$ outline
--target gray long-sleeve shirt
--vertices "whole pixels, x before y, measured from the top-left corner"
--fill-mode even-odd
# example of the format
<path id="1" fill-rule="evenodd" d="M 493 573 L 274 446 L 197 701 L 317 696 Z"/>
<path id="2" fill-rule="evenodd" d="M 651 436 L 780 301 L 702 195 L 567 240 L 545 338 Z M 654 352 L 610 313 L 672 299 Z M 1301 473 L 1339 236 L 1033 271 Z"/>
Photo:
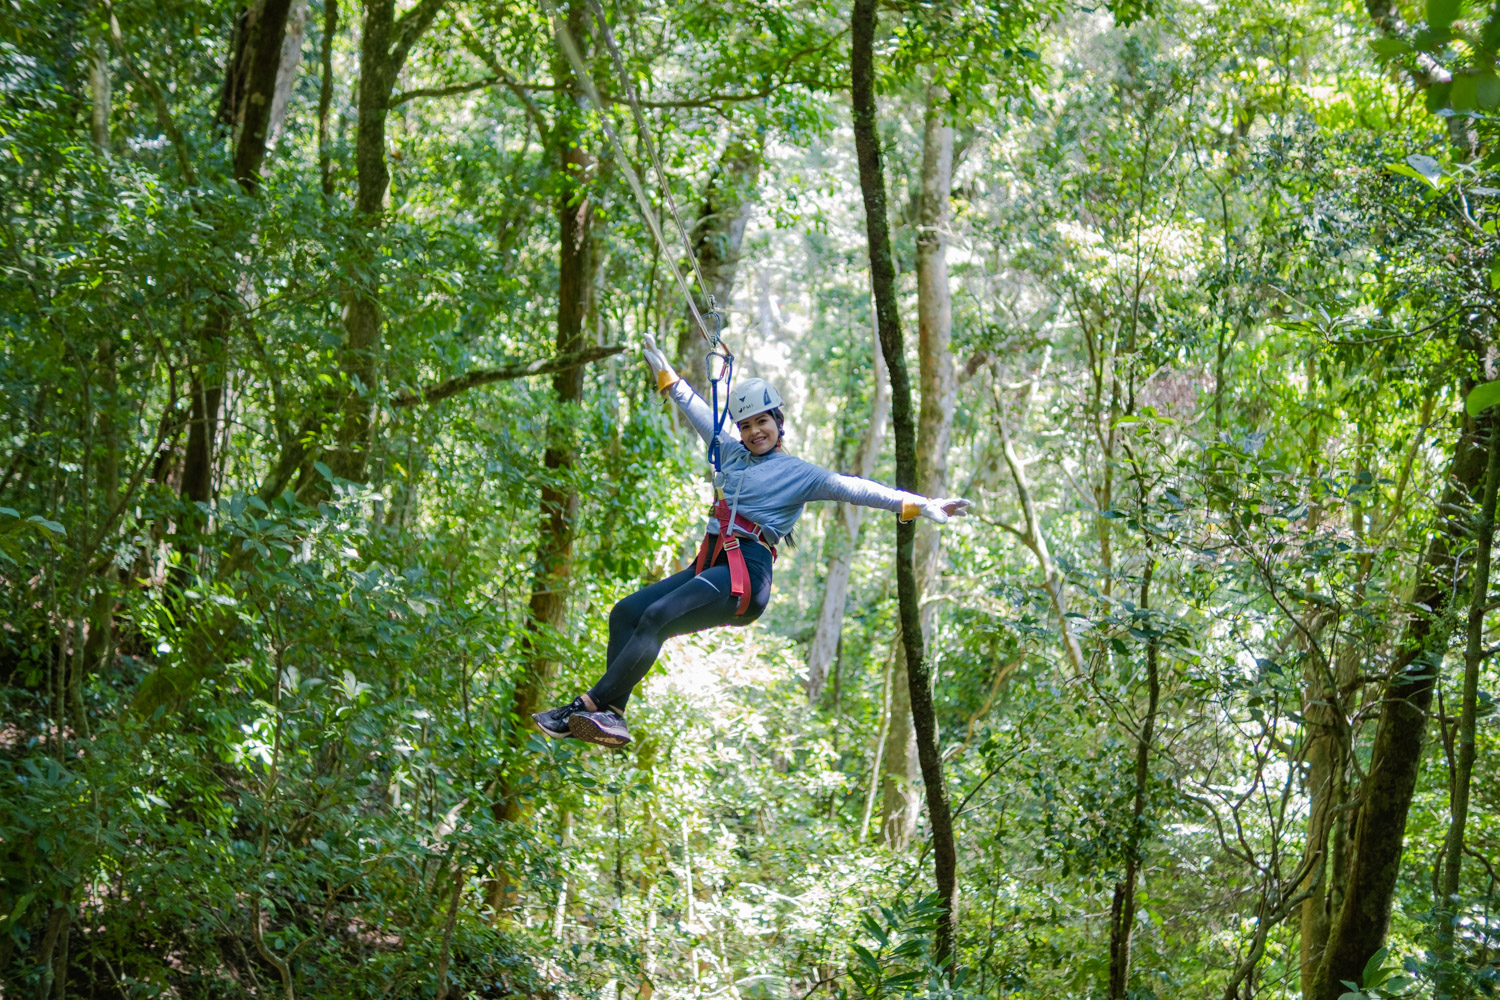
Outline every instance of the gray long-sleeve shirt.
<path id="1" fill-rule="evenodd" d="M 858 477 L 843 475 L 791 456 L 779 449 L 762 456 L 754 456 L 730 431 L 728 421 L 719 436 L 720 464 L 724 477 L 723 491 L 735 512 L 762 526 L 774 542 L 788 535 L 801 515 L 805 504 L 812 501 L 841 501 L 901 513 L 904 503 L 922 504 L 925 498 Z M 684 381 L 677 381 L 668 392 L 706 443 L 712 441 L 713 417 L 710 406 Z M 717 534 L 720 526 L 711 520 L 708 530 Z"/>

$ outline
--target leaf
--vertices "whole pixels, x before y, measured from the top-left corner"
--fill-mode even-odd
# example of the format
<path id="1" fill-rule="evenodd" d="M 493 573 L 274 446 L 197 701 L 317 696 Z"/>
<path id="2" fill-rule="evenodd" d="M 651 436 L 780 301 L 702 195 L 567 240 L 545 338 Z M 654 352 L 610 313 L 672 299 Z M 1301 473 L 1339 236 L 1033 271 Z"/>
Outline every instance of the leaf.
<path id="1" fill-rule="evenodd" d="M 1376 985 L 1373 981 L 1377 976 L 1383 981 L 1385 976 L 1380 975 L 1381 968 L 1389 951 L 1388 947 L 1382 946 L 1367 961 L 1361 975 L 1361 984 L 1366 988 Z"/>
<path id="2" fill-rule="evenodd" d="M 1392 173 L 1426 182 L 1426 178 L 1419 172 L 1404 164 L 1395 163 L 1393 164 L 1387 164 L 1386 169 Z M 1280 324 L 1284 327 L 1289 328 L 1287 324 Z"/>
<path id="3" fill-rule="evenodd" d="M 1424 96 L 1425 105 L 1428 111 L 1435 113 L 1446 107 L 1451 89 L 1451 82 L 1446 81 L 1434 84 L 1427 89 Z"/>
<path id="4" fill-rule="evenodd" d="M 35 523 L 49 533 L 66 536 L 66 531 L 64 527 L 61 523 L 44 518 L 40 515 L 32 515 L 26 519 L 28 522 Z"/>
<path id="5" fill-rule="evenodd" d="M 856 943 L 852 947 L 862 964 L 872 972 L 878 973 L 880 968 L 879 962 L 869 950 L 862 946 Z"/>
<path id="6" fill-rule="evenodd" d="M 315 461 L 313 464 L 316 471 L 326 479 L 332 482 L 333 474 L 329 466 L 321 461 Z"/>
<path id="7" fill-rule="evenodd" d="M 1478 107 L 1485 111 L 1493 111 L 1500 107 L 1500 77 L 1492 72 L 1487 72 L 1478 76 L 1476 86 L 1476 96 Z"/>
<path id="8" fill-rule="evenodd" d="M 1454 20 L 1458 15 L 1462 0 L 1427 0 L 1426 9 L 1426 20 L 1429 27 L 1435 31 L 1445 33 L 1449 31 Z"/>
<path id="9" fill-rule="evenodd" d="M 1471 73 L 1462 73 L 1454 77 L 1449 99 L 1450 106 L 1456 111 L 1465 111 L 1475 109 L 1478 105 L 1478 75 Z"/>
<path id="10" fill-rule="evenodd" d="M 1500 402 L 1500 380 L 1485 383 L 1475 387 L 1467 396 L 1465 402 L 1465 409 L 1469 416 L 1475 418 Z"/>
<path id="11" fill-rule="evenodd" d="M 27 893 L 20 897 L 14 909 L 7 917 L 0 921 L 0 923 L 7 923 L 13 926 L 17 924 L 29 905 L 35 897 L 35 893 Z"/>
<path id="12" fill-rule="evenodd" d="M 1406 39 L 1394 37 L 1382 37 L 1370 41 L 1370 47 L 1377 55 L 1390 56 L 1412 52 L 1413 46 Z"/>
<path id="13" fill-rule="evenodd" d="M 1405 162 L 1435 187 L 1443 180 L 1444 175 L 1441 165 L 1438 160 L 1430 156 L 1422 154 L 1414 154 L 1407 157 Z"/>

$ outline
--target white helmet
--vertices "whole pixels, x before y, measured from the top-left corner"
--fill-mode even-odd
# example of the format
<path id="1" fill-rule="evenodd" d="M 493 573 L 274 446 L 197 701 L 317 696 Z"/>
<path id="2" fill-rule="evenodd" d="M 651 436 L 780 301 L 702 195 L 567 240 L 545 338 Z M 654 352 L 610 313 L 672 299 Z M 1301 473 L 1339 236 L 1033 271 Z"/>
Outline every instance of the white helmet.
<path id="1" fill-rule="evenodd" d="M 729 405 L 730 418 L 737 424 L 750 417 L 783 406 L 783 401 L 775 388 L 768 382 L 759 378 L 751 378 L 741 381 L 736 388 L 732 390 Z"/>

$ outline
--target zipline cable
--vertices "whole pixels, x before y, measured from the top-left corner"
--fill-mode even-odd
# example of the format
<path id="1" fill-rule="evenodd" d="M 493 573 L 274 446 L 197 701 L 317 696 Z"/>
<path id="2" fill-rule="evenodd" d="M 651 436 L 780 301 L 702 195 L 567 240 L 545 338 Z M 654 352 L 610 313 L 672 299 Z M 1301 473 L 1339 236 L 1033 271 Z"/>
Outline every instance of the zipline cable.
<path id="1" fill-rule="evenodd" d="M 603 128 L 616 154 L 617 163 L 636 199 L 644 220 L 663 252 L 666 262 L 685 298 L 692 316 L 711 349 L 711 355 L 721 349 L 720 324 L 710 333 L 708 323 L 698 308 L 685 277 L 677 266 L 639 177 L 631 165 L 623 144 L 614 130 L 606 107 L 583 60 L 582 55 L 564 19 L 558 16 L 551 0 L 541 0 L 544 9 L 553 22 L 558 43 L 586 95 L 598 110 Z M 678 216 L 672 196 L 663 176 L 662 188 L 682 237 L 699 284 L 705 295 L 710 295 L 691 248 L 691 242 Z M 628 90 L 643 137 L 654 162 L 656 158 L 653 144 L 644 128 L 639 110 L 634 103 L 633 91 Z M 615 56 L 612 38 L 604 28 L 612 52 Z"/>
<path id="2" fill-rule="evenodd" d="M 720 461 L 719 434 L 727 420 L 730 406 L 729 389 L 733 377 L 734 355 L 722 341 L 722 317 L 700 269 L 688 234 L 683 224 L 663 168 L 603 12 L 597 0 L 590 1 L 615 66 L 638 128 L 657 174 L 659 185 L 670 210 L 700 288 L 706 298 L 715 321 L 711 332 L 690 291 L 686 279 L 677 266 L 645 191 L 610 120 L 609 114 L 589 72 L 565 19 L 559 17 L 550 0 L 541 0 L 544 9 L 553 22 L 558 42 L 575 75 L 599 113 L 602 126 L 616 154 L 616 160 L 636 199 L 643 218 L 658 244 L 668 265 L 709 348 L 705 361 L 706 373 L 710 383 L 713 430 L 709 446 L 709 459 L 714 469 L 714 488 L 722 503 L 724 479 Z M 720 381 L 725 383 L 723 408 L 719 404 Z M 715 375 L 713 361 L 718 358 L 720 370 Z"/>
<path id="3" fill-rule="evenodd" d="M 671 188 L 637 98 L 635 91 L 599 0 L 588 0 L 593 11 L 635 121 L 657 175 L 658 183 L 682 239 L 687 258 L 691 264 L 700 288 L 712 304 L 712 293 L 700 269 L 690 237 L 682 220 Z"/>

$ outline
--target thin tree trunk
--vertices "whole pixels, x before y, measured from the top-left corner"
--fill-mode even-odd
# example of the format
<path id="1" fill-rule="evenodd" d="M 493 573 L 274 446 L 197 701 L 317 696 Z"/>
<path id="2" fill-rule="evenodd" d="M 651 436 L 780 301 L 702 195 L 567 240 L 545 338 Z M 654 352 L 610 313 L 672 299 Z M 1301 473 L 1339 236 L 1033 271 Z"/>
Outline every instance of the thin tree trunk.
<path id="1" fill-rule="evenodd" d="M 266 0 L 249 28 L 242 67 L 238 67 L 244 81 L 243 95 L 236 114 L 238 129 L 234 160 L 234 177 L 248 194 L 256 194 L 259 187 L 259 173 L 266 154 L 269 139 L 273 105 L 280 71 L 283 46 L 292 0 Z"/>
<path id="2" fill-rule="evenodd" d="M 112 653 L 114 598 L 117 575 L 112 564 L 92 582 L 95 588 L 88 617 L 87 636 L 74 658 L 75 662 L 69 689 L 70 708 L 75 730 L 80 737 L 87 738 L 89 733 L 83 690 L 89 676 L 107 666 Z M 114 342 L 106 340 L 97 349 L 97 369 L 99 373 L 98 402 L 92 407 L 99 440 L 95 469 L 104 511 L 112 511 L 119 505 L 119 434 L 116 419 L 118 376 Z"/>
<path id="3" fill-rule="evenodd" d="M 859 843 L 864 843 L 868 838 L 870 823 L 876 798 L 883 784 L 883 755 L 891 712 L 892 675 L 894 666 L 895 648 L 893 647 L 883 672 L 880 707 L 880 722 L 873 753 L 869 787 L 862 814 L 859 838 Z"/>
<path id="4" fill-rule="evenodd" d="M 764 132 L 757 130 L 748 136 L 737 134 L 731 136 L 708 181 L 692 235 L 693 245 L 699 268 L 721 312 L 728 313 L 739 266 L 743 236 L 755 204 L 755 196 L 763 160 Z M 702 383 L 703 374 L 701 336 L 696 322 L 684 303 L 685 321 L 678 334 L 677 350 L 678 366 L 684 378 L 696 386 Z"/>
<path id="5" fill-rule="evenodd" d="M 569 880 L 565 872 L 554 909 L 551 931 L 552 938 L 561 945 L 563 941 L 566 913 L 569 897 Z M 573 811 L 564 807 L 560 820 L 559 847 L 565 851 L 571 844 L 573 824 Z"/>
<path id="6" fill-rule="evenodd" d="M 95 40 L 93 48 L 89 55 L 89 82 L 91 105 L 91 135 L 96 148 L 105 153 L 110 152 L 110 122 L 112 111 L 112 84 L 109 70 L 107 41 L 101 36 Z"/>
<path id="7" fill-rule="evenodd" d="M 302 50 L 309 10 L 309 0 L 294 0 L 288 16 L 281 47 L 280 60 L 270 108 L 267 140 L 268 148 L 274 149 L 283 134 L 290 97 L 302 60 Z"/>
<path id="8" fill-rule="evenodd" d="M 1359 982 L 1365 964 L 1384 942 L 1398 873 L 1407 819 L 1421 761 L 1426 722 L 1438 669 L 1447 646 L 1448 632 L 1443 622 L 1454 586 L 1454 550 L 1461 546 L 1467 519 L 1461 515 L 1485 476 L 1486 456 L 1479 443 L 1476 423 L 1465 417 L 1456 441 L 1453 459 L 1409 607 L 1431 609 L 1417 612 L 1408 622 L 1389 678 L 1382 693 L 1380 714 L 1367 775 L 1359 791 L 1360 805 L 1354 824 L 1343 901 L 1337 910 L 1314 985 L 1314 1000 L 1335 1000 L 1345 991 L 1341 981 Z"/>
<path id="9" fill-rule="evenodd" d="M 876 0 L 856 0 L 852 18 L 851 64 L 854 131 L 880 337 L 890 374 L 898 488 L 914 492 L 918 473 L 915 422 L 895 293 L 894 268 L 887 219 L 885 183 L 881 162 L 875 96 L 874 37 L 876 22 Z M 908 522 L 897 526 L 897 578 L 904 647 L 907 657 L 910 698 L 933 838 L 935 881 L 941 909 L 934 946 L 934 960 L 952 975 L 956 928 L 956 855 L 952 819 L 939 751 L 928 664 L 925 660 L 915 562 L 915 526 Z"/>
<path id="10" fill-rule="evenodd" d="M 1112 1000 L 1124 1000 L 1127 991 L 1133 929 L 1136 911 L 1136 888 L 1143 857 L 1144 815 L 1149 789 L 1149 761 L 1160 694 L 1159 667 L 1159 639 L 1153 627 L 1147 642 L 1145 659 L 1148 692 L 1147 709 L 1137 734 L 1131 821 L 1126 847 L 1126 868 L 1123 879 L 1115 886 L 1111 909 L 1110 960 L 1107 995 Z M 1154 557 L 1149 552 L 1139 595 L 1139 609 L 1149 609 L 1151 583 L 1154 570 Z"/>
<path id="11" fill-rule="evenodd" d="M 1065 581 L 1050 553 L 1050 547 L 1041 526 L 1040 518 L 1031 494 L 1026 468 L 1013 447 L 1005 422 L 998 378 L 992 388 L 996 411 L 996 426 L 1001 442 L 1003 459 L 1011 474 L 1021 506 L 1024 526 L 1023 542 L 1036 558 L 1059 628 L 1064 652 L 1075 674 L 1080 676 L 1084 669 L 1084 656 L 1079 642 L 1069 629 L 1068 607 Z"/>
<path id="12" fill-rule="evenodd" d="M 1444 862 L 1436 916 L 1440 956 L 1451 963 L 1455 921 L 1459 912 L 1459 896 L 1467 818 L 1476 752 L 1477 689 L 1480 667 L 1485 657 L 1483 646 L 1483 623 L 1489 596 L 1489 578 L 1496 509 L 1497 486 L 1500 482 L 1500 421 L 1492 415 L 1485 422 L 1489 431 L 1488 456 L 1481 507 L 1475 533 L 1476 552 L 1471 577 L 1471 590 L 1464 661 L 1465 665 L 1450 812 L 1450 823 L 1445 842 Z M 1441 972 L 1444 988 L 1439 995 L 1454 996 L 1460 987 L 1457 971 L 1450 966 Z"/>
<path id="13" fill-rule="evenodd" d="M 321 73 L 317 131 L 320 186 L 325 198 L 331 197 L 334 191 L 332 168 L 332 140 L 330 132 L 330 119 L 333 101 L 333 46 L 337 35 L 339 15 L 339 0 L 324 0 L 324 13 L 322 35 L 320 41 Z"/>
<path id="14" fill-rule="evenodd" d="M 584 368 L 576 367 L 555 373 L 552 382 L 557 414 L 549 425 L 540 498 L 539 531 L 529 603 L 529 633 L 525 669 L 514 690 L 511 713 L 524 726 L 530 726 L 530 716 L 543 707 L 558 668 L 546 634 L 559 632 L 565 625 L 572 570 L 578 494 L 565 485 L 578 458 L 568 410 L 583 399 Z M 592 239 L 593 206 L 586 180 L 595 160 L 587 147 L 586 110 L 581 98 L 562 91 L 554 124 L 549 133 L 563 179 L 556 203 L 560 236 L 556 348 L 559 355 L 582 350 L 587 336 L 590 299 L 597 262 Z M 500 822 L 514 823 L 524 815 L 525 805 L 508 783 L 501 783 L 492 812 Z M 566 28 L 581 47 L 589 38 L 584 0 L 571 0 L 566 15 Z M 489 886 L 488 897 L 493 907 L 515 906 L 516 889 L 503 873 Z M 569 62 L 560 54 L 554 60 L 553 77 L 568 87 L 574 79 Z"/>
<path id="15" fill-rule="evenodd" d="M 387 104 L 395 74 L 387 65 L 394 11 L 394 0 L 373 0 L 366 4 L 362 28 L 355 159 L 356 179 L 355 219 L 361 230 L 363 256 L 370 265 L 376 264 L 378 234 L 390 181 L 386 157 Z M 382 346 L 383 311 L 379 298 L 379 285 L 356 279 L 344 298 L 344 373 L 346 377 L 336 449 L 329 464 L 336 475 L 352 480 L 363 480 L 373 428 L 373 403 L 379 388 L 379 357 Z"/>
<path id="16" fill-rule="evenodd" d="M 531 628 L 537 632 L 556 631 L 564 627 L 572 569 L 575 520 L 579 501 L 578 493 L 564 484 L 577 461 L 576 444 L 567 410 L 582 400 L 585 369 L 577 367 L 555 374 L 552 385 L 559 413 L 549 426 L 540 506 L 541 524 L 530 602 Z M 560 355 L 584 349 L 596 262 L 592 238 L 592 201 L 585 182 L 594 161 L 585 141 L 582 106 L 566 96 L 552 134 L 566 182 L 557 202 L 560 238 L 556 351 Z M 532 643 L 527 678 L 516 688 L 515 711 L 523 721 L 540 708 L 556 669 L 544 640 Z M 567 9 L 568 29 L 581 46 L 588 38 L 585 3 L 575 0 Z M 554 77 L 565 82 L 573 78 L 569 64 L 559 56 L 554 65 Z"/>
<path id="17" fill-rule="evenodd" d="M 437 1000 L 446 1000 L 451 992 L 451 985 L 449 981 L 449 971 L 451 963 L 453 938 L 455 932 L 462 890 L 465 880 L 464 868 L 460 865 L 454 876 L 448 905 L 449 910 L 444 929 L 437 968 Z"/>
<path id="18" fill-rule="evenodd" d="M 281 45 L 292 0 L 267 0 L 258 10 L 248 10 L 237 31 L 227 65 L 222 124 L 235 127 L 233 175 L 247 195 L 258 195 L 259 171 L 265 155 L 270 111 L 280 65 Z M 190 421 L 180 493 L 188 508 L 189 537 L 204 523 L 196 505 L 212 503 L 217 453 L 216 444 L 234 312 L 230 302 L 233 293 L 226 291 L 209 302 L 207 318 L 199 335 L 190 386 Z"/>
<path id="19" fill-rule="evenodd" d="M 917 468 L 916 491 L 930 497 L 946 494 L 947 455 L 957 388 L 951 349 L 951 303 L 946 253 L 953 156 L 953 129 L 948 119 L 946 90 L 934 84 L 927 89 L 924 117 L 924 147 L 917 219 L 916 268 L 918 291 L 919 379 L 921 402 L 917 433 Z M 915 832 L 921 803 L 916 785 L 918 755 L 912 716 L 903 693 L 910 687 L 907 660 L 903 650 L 896 657 L 893 710 L 886 750 L 888 780 L 883 801 L 882 823 L 889 845 L 898 846 L 908 843 Z M 916 559 L 917 601 L 921 600 L 936 575 L 942 539 L 936 525 L 919 520 L 916 527 Z M 934 605 L 928 604 L 920 617 L 924 641 L 930 636 Z"/>
<path id="20" fill-rule="evenodd" d="M 1313 997 L 1313 985 L 1326 945 L 1334 914 L 1342 902 L 1348 847 L 1350 809 L 1348 773 L 1352 744 L 1345 706 L 1357 688 L 1363 649 L 1355 642 L 1346 642 L 1340 649 L 1332 677 L 1316 649 L 1303 648 L 1306 661 L 1303 714 L 1308 733 L 1306 792 L 1308 799 L 1307 842 L 1303 851 L 1307 869 L 1306 898 L 1301 905 L 1299 942 L 1300 986 L 1304 996 Z M 1363 603 L 1364 579 L 1356 585 L 1356 600 Z M 1314 635 L 1322 634 L 1323 626 L 1319 620 L 1311 629 Z M 1356 525 L 1364 515 L 1362 509 L 1354 508 Z M 1304 639 L 1303 647 L 1312 645 Z"/>
<path id="21" fill-rule="evenodd" d="M 349 480 L 364 481 L 373 438 L 375 405 L 380 395 L 383 316 L 378 279 L 378 242 L 390 180 L 386 154 L 386 131 L 391 93 L 411 48 L 437 15 L 445 0 L 422 0 L 397 20 L 394 0 L 367 0 L 362 27 L 355 161 L 357 184 L 354 219 L 363 231 L 359 237 L 371 282 L 353 281 L 345 296 L 344 373 L 345 379 L 336 449 L 328 462 L 334 473 Z"/>
<path id="22" fill-rule="evenodd" d="M 830 534 L 828 545 L 830 556 L 814 634 L 809 647 L 807 667 L 807 695 L 809 705 L 815 705 L 820 698 L 829 667 L 834 661 L 841 637 L 849 580 L 865 508 L 852 504 L 843 504 Z M 885 365 L 876 330 L 873 359 L 875 384 L 869 420 L 852 464 L 852 473 L 866 479 L 871 477 L 883 442 L 889 409 L 889 392 Z"/>

